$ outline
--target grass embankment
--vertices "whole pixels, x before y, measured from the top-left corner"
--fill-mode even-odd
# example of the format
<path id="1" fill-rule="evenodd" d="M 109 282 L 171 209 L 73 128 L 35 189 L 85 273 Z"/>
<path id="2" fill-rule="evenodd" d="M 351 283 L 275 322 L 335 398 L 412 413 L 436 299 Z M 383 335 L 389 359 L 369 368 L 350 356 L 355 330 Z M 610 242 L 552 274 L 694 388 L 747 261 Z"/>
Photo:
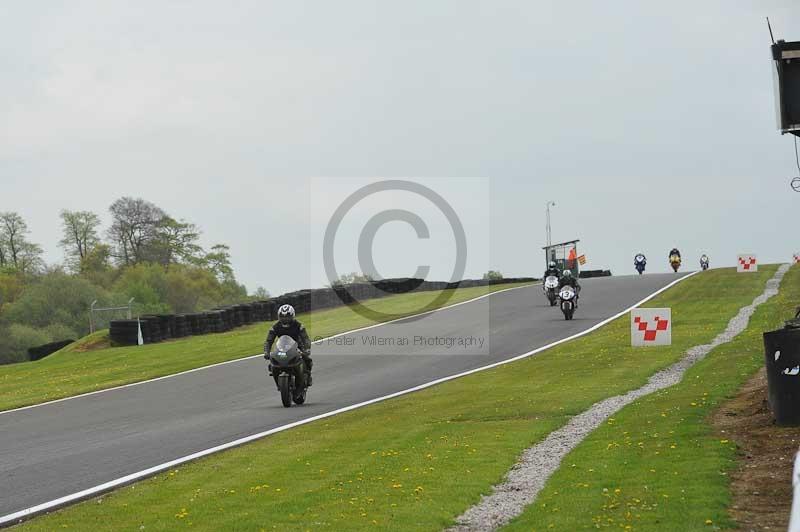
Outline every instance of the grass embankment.
<path id="1" fill-rule="evenodd" d="M 674 321 L 673 346 L 636 349 L 629 347 L 629 318 L 625 316 L 592 334 L 530 358 L 456 380 L 420 392 L 299 427 L 182 467 L 102 497 L 34 520 L 21 527 L 24 531 L 87 528 L 98 530 L 173 530 L 186 527 L 203 530 L 372 530 L 376 529 L 441 530 L 503 477 L 521 451 L 600 399 L 641 386 L 651 374 L 679 359 L 688 347 L 711 340 L 740 308 L 758 295 L 777 267 L 768 265 L 755 274 L 737 275 L 732 269 L 708 271 L 691 278 L 655 298 L 649 305 L 672 307 Z M 577 511 L 569 505 L 563 511 Z"/>
<path id="2" fill-rule="evenodd" d="M 762 332 L 783 326 L 800 300 L 800 269 L 796 265 L 785 275 L 779 294 L 758 308 L 747 329 L 733 341 L 718 347 L 686 373 L 682 383 L 646 397 L 626 407 L 593 433 L 563 460 L 561 467 L 546 485 L 535 504 L 505 529 L 510 530 L 574 530 L 600 528 L 617 528 L 637 530 L 707 530 L 735 528 L 727 512 L 730 502 L 728 471 L 735 465 L 736 446 L 724 436 L 720 437 L 707 420 L 709 414 L 729 397 L 764 364 Z M 791 462 L 775 466 L 791 468 Z"/>
<path id="3" fill-rule="evenodd" d="M 271 322 L 254 324 L 223 333 L 189 337 L 150 345 L 101 349 L 88 349 L 107 342 L 107 330 L 95 333 L 39 361 L 0 366 L 0 411 L 149 379 L 221 362 L 237 359 L 262 352 L 264 339 Z M 345 307 L 299 315 L 311 337 L 326 337 L 375 323 Z M 419 292 L 370 300 L 366 305 L 375 310 L 398 315 L 412 315 L 435 298 L 441 292 Z M 447 290 L 452 296 L 445 304 L 450 305 L 496 291 L 526 285 L 519 283 Z"/>

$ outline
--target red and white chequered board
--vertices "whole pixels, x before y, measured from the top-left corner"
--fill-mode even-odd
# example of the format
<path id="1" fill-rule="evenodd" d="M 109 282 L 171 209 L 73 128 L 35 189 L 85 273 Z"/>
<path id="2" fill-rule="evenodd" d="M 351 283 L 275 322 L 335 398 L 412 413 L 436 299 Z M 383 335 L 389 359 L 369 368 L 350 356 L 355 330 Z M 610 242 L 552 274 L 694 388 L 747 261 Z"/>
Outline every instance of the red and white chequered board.
<path id="1" fill-rule="evenodd" d="M 737 272 L 756 272 L 758 269 L 758 265 L 757 260 L 755 255 L 751 254 L 740 254 L 737 258 Z"/>
<path id="2" fill-rule="evenodd" d="M 800 253 L 797 253 L 793 255 L 793 262 L 796 263 L 800 263 Z"/>
<path id="3" fill-rule="evenodd" d="M 642 346 L 656 346 L 671 345 L 671 333 L 672 329 L 671 308 L 637 308 L 631 311 L 631 345 L 635 347 Z"/>

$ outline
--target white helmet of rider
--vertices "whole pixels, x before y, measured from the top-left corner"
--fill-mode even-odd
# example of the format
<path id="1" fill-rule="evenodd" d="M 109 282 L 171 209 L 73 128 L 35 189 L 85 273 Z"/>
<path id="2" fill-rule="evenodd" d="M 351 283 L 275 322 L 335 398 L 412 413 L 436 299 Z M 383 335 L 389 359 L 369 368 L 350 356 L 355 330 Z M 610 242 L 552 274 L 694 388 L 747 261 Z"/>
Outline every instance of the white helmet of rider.
<path id="1" fill-rule="evenodd" d="M 563 272 L 563 277 L 568 279 L 572 277 L 572 273 L 571 270 L 567 269 Z"/>
<path id="2" fill-rule="evenodd" d="M 293 321 L 295 317 L 295 311 L 294 307 L 288 304 L 283 304 L 278 310 L 278 318 L 281 324 L 287 325 Z"/>
<path id="3" fill-rule="evenodd" d="M 556 266 L 556 265 L 555 261 L 550 261 L 548 266 L 550 267 L 548 268 L 555 268 Z"/>

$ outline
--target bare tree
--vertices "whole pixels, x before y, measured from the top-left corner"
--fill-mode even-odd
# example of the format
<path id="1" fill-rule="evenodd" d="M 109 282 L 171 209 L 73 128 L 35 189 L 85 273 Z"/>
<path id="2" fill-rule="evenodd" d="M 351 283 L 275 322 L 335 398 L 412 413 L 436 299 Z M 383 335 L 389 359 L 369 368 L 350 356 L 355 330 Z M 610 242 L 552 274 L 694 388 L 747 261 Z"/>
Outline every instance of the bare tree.
<path id="1" fill-rule="evenodd" d="M 73 271 L 80 271 L 81 264 L 100 242 L 97 230 L 100 225 L 99 217 L 94 213 L 87 211 L 74 211 L 62 210 L 60 214 L 62 221 L 62 229 L 63 237 L 60 243 L 65 252 L 69 264 Z"/>
<path id="2" fill-rule="evenodd" d="M 0 216 L 0 249 L 4 250 L 0 266 L 11 267 L 23 273 L 30 273 L 42 265 L 41 255 L 42 251 L 41 247 L 28 241 L 27 236 L 29 232 L 26 222 L 20 215 L 14 212 L 2 212 Z"/>
<path id="3" fill-rule="evenodd" d="M 137 263 L 145 259 L 145 250 L 156 240 L 159 225 L 166 216 L 163 210 L 151 203 L 138 198 L 123 197 L 114 202 L 109 209 L 112 216 L 112 224 L 108 232 L 108 236 L 114 247 L 114 255 L 118 262 L 125 265 Z"/>

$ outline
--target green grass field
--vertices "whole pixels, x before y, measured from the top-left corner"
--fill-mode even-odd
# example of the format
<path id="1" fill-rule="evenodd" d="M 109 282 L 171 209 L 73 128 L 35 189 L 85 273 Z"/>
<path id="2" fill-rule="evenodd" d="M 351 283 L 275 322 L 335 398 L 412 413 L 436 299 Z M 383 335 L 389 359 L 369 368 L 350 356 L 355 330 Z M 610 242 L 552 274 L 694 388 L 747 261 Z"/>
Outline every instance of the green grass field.
<path id="1" fill-rule="evenodd" d="M 96 499 L 33 520 L 19 527 L 24 530 L 92 529 L 97 530 L 373 530 L 377 529 L 440 530 L 502 479 L 520 452 L 599 400 L 643 385 L 650 375 L 679 359 L 688 347 L 710 341 L 737 311 L 764 290 L 765 281 L 773 275 L 777 266 L 765 266 L 756 274 L 738 275 L 733 269 L 713 270 L 697 275 L 658 296 L 648 304 L 673 308 L 673 346 L 642 349 L 629 348 L 629 319 L 626 315 L 590 335 L 525 359 L 402 397 L 299 427 L 187 465 Z M 584 514 L 573 495 L 589 489 L 566 484 L 560 511 Z M 663 524 L 676 517 L 663 511 L 666 506 L 659 500 L 655 511 Z M 538 517 L 519 528 L 546 528 L 549 522 Z M 724 511 L 725 497 L 721 493 L 716 502 L 722 509 L 708 512 L 711 519 Z M 800 273 L 796 267 L 783 282 L 796 283 Z M 736 370 L 742 378 L 756 366 L 750 364 Z M 692 440 L 679 440 L 680 450 L 691 448 Z M 704 390 L 698 390 L 691 400 L 696 403 Z M 719 442 L 721 452 L 733 452 Z M 778 320 L 777 310 L 768 319 Z M 695 482 L 709 482 L 704 475 Z M 702 425 L 702 415 L 694 421 Z"/>
<path id="2" fill-rule="evenodd" d="M 107 331 L 101 331 L 63 349 L 39 361 L 0 366 L 0 411 L 154 378 L 208 365 L 262 353 L 266 333 L 272 322 L 241 327 L 229 332 L 192 337 L 150 345 L 104 349 L 80 352 L 85 344 L 107 344 Z M 375 323 L 345 307 L 310 313 L 300 316 L 311 337 L 326 337 Z M 369 301 L 367 306 L 380 312 L 411 316 L 442 292 L 421 292 L 386 297 Z M 446 290 L 451 296 L 446 305 L 462 302 L 488 293 L 525 285 L 521 283 Z"/>
<path id="3" fill-rule="evenodd" d="M 687 372 L 682 383 L 641 399 L 625 408 L 592 434 L 564 459 L 561 467 L 546 485 L 536 502 L 506 530 L 576 530 L 600 528 L 617 528 L 647 531 L 664 530 L 706 530 L 736 528 L 726 512 L 730 502 L 727 473 L 735 463 L 735 447 L 733 443 L 715 434 L 706 419 L 713 410 L 736 392 L 738 388 L 764 364 L 762 333 L 782 326 L 800 302 L 800 269 L 796 265 L 786 274 L 779 294 L 757 309 L 747 330 L 730 343 L 720 346 Z"/>

